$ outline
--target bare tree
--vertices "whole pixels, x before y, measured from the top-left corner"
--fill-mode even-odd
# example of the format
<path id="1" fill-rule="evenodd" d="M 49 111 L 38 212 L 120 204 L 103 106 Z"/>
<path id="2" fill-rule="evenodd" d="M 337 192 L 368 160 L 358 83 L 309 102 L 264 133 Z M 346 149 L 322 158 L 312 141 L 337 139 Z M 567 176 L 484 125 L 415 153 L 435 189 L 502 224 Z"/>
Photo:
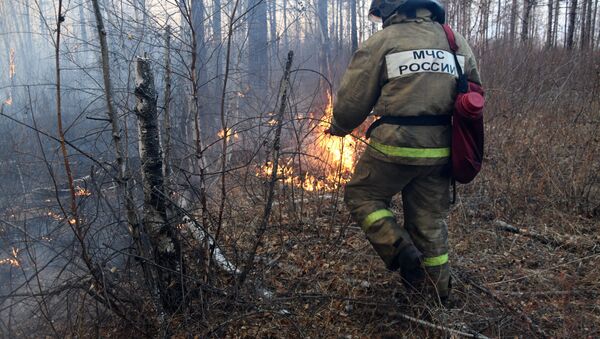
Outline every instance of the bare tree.
<path id="1" fill-rule="evenodd" d="M 182 281 L 181 246 L 175 236 L 175 231 L 173 225 L 167 221 L 166 196 L 164 184 L 162 149 L 160 144 L 157 105 L 157 94 L 154 83 L 154 77 L 151 71 L 149 59 L 138 58 L 136 65 L 136 86 L 135 93 L 137 100 L 135 111 L 138 118 L 140 143 L 139 147 L 140 157 L 142 161 L 142 169 L 144 200 L 144 209 L 143 222 L 153 248 L 153 259 L 156 264 L 157 285 L 163 309 L 172 314 L 179 310 L 182 305 L 184 292 Z"/>
<path id="2" fill-rule="evenodd" d="M 164 83 L 165 81 L 164 102 L 164 120 L 163 124 L 164 130 L 163 144 L 164 152 L 164 174 L 167 179 L 169 179 L 173 173 L 172 164 L 172 121 L 171 112 L 172 90 L 172 72 L 171 49 L 171 26 L 167 25 L 165 29 L 164 37 L 165 43 L 165 76 Z"/>
<path id="3" fill-rule="evenodd" d="M 535 5 L 536 5 L 536 1 L 532 0 L 524 0 L 524 8 L 522 21 L 521 40 L 522 42 L 526 42 L 529 38 L 530 25 L 532 16 L 532 11 Z"/>
<path id="4" fill-rule="evenodd" d="M 320 72 L 327 77 L 331 76 L 330 75 L 330 38 L 328 28 L 328 5 L 329 1 L 325 0 L 317 0 L 317 15 L 319 26 L 319 35 L 320 41 L 319 56 L 319 60 Z M 325 84 L 323 84 L 322 88 L 326 88 Z"/>
<path id="5" fill-rule="evenodd" d="M 248 65 L 249 79 L 248 83 L 254 93 L 260 93 L 266 90 L 267 79 L 269 78 L 268 45 L 267 14 L 267 5 L 265 0 L 248 0 Z"/>
<path id="6" fill-rule="evenodd" d="M 578 4 L 578 0 L 571 0 L 571 5 L 570 10 L 568 14 L 568 26 L 566 42 L 567 49 L 573 49 L 575 44 L 575 36 L 576 24 Z"/>
<path id="7" fill-rule="evenodd" d="M 519 12 L 518 1 L 519 0 L 512 0 L 511 10 L 510 15 L 510 26 L 509 31 L 510 41 L 513 42 L 515 41 L 517 32 L 517 21 Z"/>
<path id="8" fill-rule="evenodd" d="M 583 3 L 583 9 L 584 9 L 582 18 L 584 18 L 581 29 L 582 32 L 581 37 L 581 48 L 585 50 L 589 49 L 592 45 L 592 34 L 593 28 L 592 24 L 594 12 L 593 7 L 593 0 L 585 0 Z"/>
<path id="9" fill-rule="evenodd" d="M 594 0 L 593 9 L 593 11 L 591 23 L 591 30 L 590 35 L 591 33 L 590 42 L 591 50 L 595 50 L 596 45 L 597 33 L 596 31 L 598 30 L 597 25 L 599 15 L 598 11 L 599 7 L 599 2 L 598 0 Z"/>
<path id="10" fill-rule="evenodd" d="M 548 0 L 547 8 L 548 8 L 547 18 L 546 37 L 546 46 L 547 48 L 552 47 L 552 46 L 554 42 L 553 38 L 554 32 L 554 0 Z"/>
<path id="11" fill-rule="evenodd" d="M 352 52 L 355 52 L 358 48 L 357 19 L 356 0 L 350 0 L 351 22 L 351 48 Z"/>

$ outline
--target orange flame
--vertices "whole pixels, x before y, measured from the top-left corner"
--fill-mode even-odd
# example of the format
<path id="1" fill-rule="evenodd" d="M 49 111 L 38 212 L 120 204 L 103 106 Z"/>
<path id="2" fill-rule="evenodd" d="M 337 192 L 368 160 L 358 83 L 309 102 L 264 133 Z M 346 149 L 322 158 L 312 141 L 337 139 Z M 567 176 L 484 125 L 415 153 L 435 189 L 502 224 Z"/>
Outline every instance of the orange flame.
<path id="1" fill-rule="evenodd" d="M 9 54 L 9 69 L 8 67 L 10 81 L 11 80 L 13 80 L 16 73 L 15 52 L 16 51 L 12 48 L 11 47 Z M 11 106 L 13 103 L 12 93 L 9 90 L 8 97 L 3 103 L 9 106 Z"/>
<path id="2" fill-rule="evenodd" d="M 75 189 L 75 196 L 80 197 L 87 197 L 91 195 L 92 193 L 87 190 L 86 189 L 79 186 L 78 185 Z"/>
<path id="3" fill-rule="evenodd" d="M 285 184 L 301 188 L 307 192 L 322 191 L 333 191 L 349 181 L 357 160 L 358 148 L 356 140 L 350 135 L 343 138 L 326 135 L 325 131 L 330 127 L 333 116 L 333 96 L 328 92 L 328 101 L 322 121 L 315 126 L 314 133 L 311 137 L 312 141 L 307 151 L 308 155 L 308 172 L 301 174 L 296 173 L 293 164 L 293 159 L 282 159 L 278 169 L 277 177 Z M 268 178 L 273 174 L 273 166 L 272 162 L 268 162 L 258 171 L 257 176 Z M 326 166 L 323 169 L 323 162 Z M 313 160 L 320 159 L 320 161 Z"/>
<path id="4" fill-rule="evenodd" d="M 72 225 L 76 225 L 78 220 L 77 220 L 74 218 L 70 218 L 66 219 L 62 216 L 51 211 L 48 211 L 46 215 L 50 218 L 56 221 L 62 222 L 65 221 L 69 224 Z M 79 218 L 79 222 L 83 222 L 83 220 Z"/>
<path id="5" fill-rule="evenodd" d="M 10 50 L 9 57 L 9 78 L 12 80 L 16 74 L 15 52 L 15 51 L 12 47 Z"/>
<path id="6" fill-rule="evenodd" d="M 20 267 L 20 263 L 18 259 L 18 257 L 19 249 L 13 247 L 11 252 L 12 257 L 4 259 L 0 259 L 0 266 L 4 265 L 8 265 L 14 267 Z"/>
<path id="7" fill-rule="evenodd" d="M 356 141 L 350 134 L 343 138 L 335 137 L 328 135 L 323 138 L 321 138 L 317 146 L 318 150 L 327 152 L 327 156 L 332 159 L 334 165 L 335 165 L 345 174 L 349 174 L 353 171 L 357 158 L 357 154 L 356 149 L 357 145 Z M 332 95 L 328 92 L 328 105 L 325 112 L 325 116 L 319 127 L 319 132 L 324 134 L 325 132 L 331 125 L 333 117 L 333 100 Z M 340 170 L 336 169 L 333 171 L 337 172 Z"/>
<path id="8" fill-rule="evenodd" d="M 64 218 L 61 216 L 51 211 L 48 211 L 47 214 L 47 216 L 57 221 L 62 221 Z"/>
<path id="9" fill-rule="evenodd" d="M 239 136 L 237 132 L 230 128 L 227 128 L 226 131 L 222 129 L 217 134 L 219 138 L 226 138 L 227 143 L 228 142 L 232 139 L 235 140 L 239 139 Z"/>

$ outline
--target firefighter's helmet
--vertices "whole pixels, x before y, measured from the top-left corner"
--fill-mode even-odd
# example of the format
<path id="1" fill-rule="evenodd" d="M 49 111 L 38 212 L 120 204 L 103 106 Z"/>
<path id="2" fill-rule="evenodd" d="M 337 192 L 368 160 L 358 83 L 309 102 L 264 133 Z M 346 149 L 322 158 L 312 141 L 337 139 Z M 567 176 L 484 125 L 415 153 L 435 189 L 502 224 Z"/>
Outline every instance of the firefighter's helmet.
<path id="1" fill-rule="evenodd" d="M 381 23 L 384 21 L 396 12 L 410 13 L 420 8 L 425 8 L 432 12 L 433 19 L 441 24 L 445 23 L 445 18 L 446 14 L 443 6 L 438 0 L 373 0 L 369 12 L 369 17 L 371 21 Z"/>

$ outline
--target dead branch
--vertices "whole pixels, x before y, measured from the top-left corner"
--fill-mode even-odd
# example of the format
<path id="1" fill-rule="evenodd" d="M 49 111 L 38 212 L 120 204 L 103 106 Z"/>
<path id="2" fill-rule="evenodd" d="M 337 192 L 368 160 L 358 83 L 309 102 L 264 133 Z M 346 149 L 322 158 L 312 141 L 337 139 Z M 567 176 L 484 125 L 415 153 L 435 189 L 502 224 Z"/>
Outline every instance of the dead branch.
<path id="1" fill-rule="evenodd" d="M 458 330 L 445 326 L 435 324 L 424 320 L 418 319 L 402 313 L 395 312 L 390 314 L 392 316 L 400 317 L 404 319 L 424 326 L 446 332 L 452 334 L 458 335 L 469 338 L 488 339 L 488 337 L 479 333 L 475 332 L 469 333 Z M 391 324 L 396 324 L 401 321 L 395 321 Z"/>
<path id="2" fill-rule="evenodd" d="M 497 219 L 494 223 L 499 230 L 515 234 L 519 234 L 524 236 L 529 237 L 541 243 L 558 247 L 564 245 L 565 242 L 554 239 L 548 237 L 535 232 L 520 228 L 516 227 L 505 222 Z"/>
<path id="3" fill-rule="evenodd" d="M 564 236 L 556 237 L 551 237 L 526 229 L 514 226 L 500 220 L 496 220 L 494 223 L 498 230 L 527 237 L 546 245 L 564 248 L 573 253 L 578 252 L 578 250 L 583 250 L 590 253 L 596 253 L 599 251 L 596 244 L 590 246 L 586 246 L 580 243 L 574 244 L 572 239 L 568 239 Z"/>
<path id="4" fill-rule="evenodd" d="M 528 326 L 532 333 L 540 337 L 544 338 L 548 338 L 550 336 L 538 325 L 524 312 L 498 296 L 498 295 L 489 289 L 479 284 L 469 277 L 474 275 L 466 271 L 465 274 L 461 276 L 467 283 L 476 288 L 476 289 L 490 297 L 499 304 L 509 310 L 513 313 L 517 315 L 526 322 Z"/>

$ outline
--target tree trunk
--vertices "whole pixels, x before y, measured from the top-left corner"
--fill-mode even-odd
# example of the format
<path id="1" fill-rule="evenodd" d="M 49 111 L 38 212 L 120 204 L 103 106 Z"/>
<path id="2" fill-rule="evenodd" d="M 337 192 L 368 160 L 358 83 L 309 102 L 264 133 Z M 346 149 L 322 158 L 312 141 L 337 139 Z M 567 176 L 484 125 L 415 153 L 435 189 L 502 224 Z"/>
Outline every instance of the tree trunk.
<path id="1" fill-rule="evenodd" d="M 193 116 L 194 143 L 196 154 L 196 160 L 202 161 L 203 143 L 201 126 L 209 127 L 211 122 L 206 116 L 200 113 L 206 110 L 205 104 L 206 102 L 205 98 L 199 98 L 200 88 L 207 83 L 207 73 L 205 49 L 205 27 L 204 29 L 205 9 L 203 0 L 192 0 L 191 13 L 192 47 L 191 75 L 192 81 L 192 91 L 190 107 L 190 111 Z M 190 163 L 193 168 L 198 164 Z"/>
<path id="2" fill-rule="evenodd" d="M 491 4 L 491 0 L 482 0 L 481 8 L 481 17 L 482 15 L 481 21 L 480 34 L 482 50 L 485 51 L 487 47 L 488 35 L 490 20 Z"/>
<path id="3" fill-rule="evenodd" d="M 331 1 L 331 19 L 329 27 L 329 35 L 331 42 L 334 46 L 337 44 L 337 32 L 336 28 L 338 23 L 337 6 L 339 4 L 339 0 L 335 0 Z"/>
<path id="4" fill-rule="evenodd" d="M 108 117 L 111 123 L 112 133 L 112 137 L 115 148 L 115 154 L 118 172 L 117 183 L 124 198 L 126 213 L 130 231 L 136 243 L 140 243 L 140 234 L 137 216 L 130 186 L 130 177 L 128 165 L 126 160 L 124 147 L 122 143 L 121 126 L 114 105 L 114 101 L 110 71 L 110 66 L 108 46 L 103 20 L 99 5 L 98 0 L 92 0 L 96 19 L 101 53 L 101 58 L 104 86 L 104 93 L 107 107 Z"/>
<path id="5" fill-rule="evenodd" d="M 197 87 L 204 85 L 207 80 L 206 70 L 205 39 L 205 30 L 204 26 L 205 14 L 205 8 L 203 0 L 192 0 L 191 13 L 191 19 L 193 35 L 193 53 L 195 53 L 195 58 L 193 66 L 196 71 Z"/>
<path id="6" fill-rule="evenodd" d="M 571 6 L 570 11 L 568 16 L 569 20 L 567 35 L 567 39 L 566 46 L 567 44 L 567 49 L 573 49 L 575 41 L 574 42 L 575 33 L 575 29 L 577 14 L 577 9 L 578 1 L 576 0 L 572 0 L 571 2 Z"/>
<path id="7" fill-rule="evenodd" d="M 363 41 L 365 40 L 364 33 L 365 29 L 364 28 L 365 20 L 359 20 L 359 25 L 358 29 L 359 31 L 359 35 L 358 40 L 362 42 Z M 364 5 L 364 0 L 355 0 L 358 1 L 358 5 L 359 13 L 364 13 L 365 10 Z"/>
<path id="8" fill-rule="evenodd" d="M 585 49 L 590 49 L 592 45 L 592 32 L 594 28 L 592 24 L 593 18 L 593 5 L 592 0 L 586 0 L 586 14 L 585 27 L 581 28 L 585 30 L 585 39 L 582 39 L 582 48 Z"/>
<path id="9" fill-rule="evenodd" d="M 84 3 L 82 3 L 79 7 L 79 24 L 81 36 L 83 44 L 87 44 L 88 40 L 87 31 L 86 24 L 87 26 L 86 18 L 84 12 Z"/>
<path id="10" fill-rule="evenodd" d="M 354 53 L 358 48 L 358 34 L 357 29 L 358 31 L 357 22 L 357 7 L 356 0 L 350 0 L 351 20 L 351 44 L 352 52 Z"/>
<path id="11" fill-rule="evenodd" d="M 556 1 L 554 8 L 555 12 L 554 13 L 553 34 L 553 46 L 557 46 L 558 42 L 558 29 L 560 13 L 560 2 L 561 1 L 557 0 Z"/>
<path id="12" fill-rule="evenodd" d="M 522 22 L 521 41 L 524 43 L 526 43 L 529 37 L 529 31 L 531 19 L 531 15 L 532 9 L 534 5 L 534 1 L 532 0 L 524 0 L 524 10 Z"/>
<path id="13" fill-rule="evenodd" d="M 511 44 L 515 42 L 517 32 L 517 28 L 518 8 L 518 0 L 512 0 L 511 12 L 510 19 L 510 38 Z"/>
<path id="14" fill-rule="evenodd" d="M 344 44 L 344 29 L 345 25 L 344 20 L 344 1 L 340 0 L 338 2 L 338 19 L 336 32 L 337 36 L 337 43 L 338 49 L 339 51 L 343 50 Z"/>
<path id="15" fill-rule="evenodd" d="M 33 44 L 32 37 L 33 35 L 31 21 L 30 6 L 30 0 L 26 0 L 24 4 L 24 14 L 25 28 L 25 32 L 31 32 L 31 34 L 27 34 L 26 38 L 25 36 L 26 47 L 29 51 L 33 49 Z M 84 26 L 82 22 L 82 28 L 85 32 L 85 24 Z"/>
<path id="16" fill-rule="evenodd" d="M 590 45 L 591 43 L 591 48 L 593 51 L 594 47 L 595 49 L 597 36 L 596 31 L 596 27 L 598 12 L 598 0 L 595 0 L 594 5 L 594 12 L 592 22 L 591 40 Z"/>
<path id="17" fill-rule="evenodd" d="M 212 81 L 210 88 L 210 103 L 206 109 L 211 112 L 216 112 L 219 106 L 219 99 L 223 81 L 222 77 L 223 69 L 223 51 L 222 46 L 223 42 L 222 27 L 222 4 L 221 0 L 213 0 L 212 28 L 213 34 L 212 45 L 215 51 L 211 57 L 212 60 L 210 65 L 207 70 L 208 74 L 207 77 L 207 81 Z M 211 129 L 207 131 L 208 135 L 212 135 L 216 134 L 216 129 Z"/>
<path id="18" fill-rule="evenodd" d="M 162 157 L 160 144 L 157 105 L 157 94 L 152 73 L 148 59 L 138 57 L 136 67 L 136 84 L 135 95 L 137 99 L 135 110 L 139 126 L 139 151 L 142 164 L 142 175 L 144 198 L 144 210 L 143 221 L 152 245 L 154 261 L 158 267 L 156 270 L 158 287 L 163 308 L 170 314 L 175 313 L 180 307 L 183 301 L 183 287 L 181 281 L 182 267 L 180 262 L 181 254 L 180 245 L 171 226 L 167 220 Z"/>
<path id="19" fill-rule="evenodd" d="M 165 31 L 165 76 L 164 83 L 165 81 L 164 102 L 164 135 L 163 139 L 164 151 L 164 174 L 167 179 L 171 177 L 172 173 L 171 160 L 172 162 L 171 145 L 171 135 L 172 131 L 171 118 L 171 111 L 172 83 L 171 76 L 172 78 L 171 59 L 171 26 L 167 25 Z"/>
<path id="20" fill-rule="evenodd" d="M 587 45 L 587 32 L 588 34 L 587 28 L 588 8 L 588 2 L 591 0 L 582 0 L 582 9 L 580 27 L 580 46 L 583 51 L 587 48 L 586 43 Z"/>
<path id="21" fill-rule="evenodd" d="M 283 0 L 283 25 L 285 33 L 284 35 L 283 33 L 284 39 L 284 50 L 289 50 L 289 37 L 290 33 L 288 25 L 288 17 L 287 19 L 288 11 L 288 0 Z"/>
<path id="22" fill-rule="evenodd" d="M 123 197 L 127 223 L 129 232 L 133 239 L 135 247 L 139 255 L 143 257 L 149 257 L 149 251 L 142 241 L 142 232 L 134 201 L 129 168 L 125 153 L 125 148 L 122 141 L 122 133 L 120 121 L 114 106 L 114 101 L 110 71 L 110 66 L 108 44 L 103 19 L 98 0 L 92 0 L 93 7 L 96 20 L 101 53 L 101 61 L 104 85 L 104 93 L 106 101 L 108 116 L 111 124 L 112 140 L 115 147 L 115 155 L 117 166 L 117 178 L 116 178 L 119 195 Z M 152 268 L 145 262 L 141 262 L 141 267 L 147 284 L 151 294 L 155 298 L 157 298 L 157 293 L 156 282 L 152 273 Z M 160 303 L 155 305 L 160 308 Z"/>
<path id="23" fill-rule="evenodd" d="M 270 51 L 271 49 L 271 59 L 276 58 L 278 50 L 279 43 L 277 27 L 277 20 L 276 1 L 269 1 L 269 15 L 270 39 L 269 39 L 271 46 Z"/>
<path id="24" fill-rule="evenodd" d="M 554 9 L 554 0 L 548 0 L 548 10 L 547 19 L 546 40 L 546 47 L 548 48 L 552 47 L 553 43 L 553 27 L 554 19 L 553 21 Z"/>
<path id="25" fill-rule="evenodd" d="M 248 32 L 248 58 L 249 84 L 256 95 L 264 95 L 267 87 L 269 77 L 268 46 L 267 15 L 267 6 L 264 0 L 249 0 L 248 7 L 249 13 Z"/>
<path id="26" fill-rule="evenodd" d="M 213 35 L 214 43 L 219 46 L 222 42 L 222 9 L 221 0 L 213 0 Z"/>
<path id="27" fill-rule="evenodd" d="M 56 26 L 56 37 L 54 41 L 55 45 L 55 61 L 56 83 L 56 106 L 58 133 L 60 140 L 60 147 L 63 157 L 63 162 L 70 194 L 70 209 L 71 215 L 68 217 L 70 224 L 78 238 L 82 235 L 78 231 L 80 228 L 78 210 L 78 206 L 76 202 L 75 188 L 71 168 L 68 152 L 66 146 L 65 136 L 63 127 L 62 110 L 62 99 L 61 76 L 60 50 L 61 44 L 61 33 L 62 23 L 65 21 L 62 4 L 62 0 L 58 0 L 58 4 Z M 89 266 L 93 273 L 94 268 Z M 85 264 L 89 264 L 87 260 Z M 70 222 L 72 219 L 75 222 Z M 84 256 L 86 253 L 84 250 Z"/>
<path id="28" fill-rule="evenodd" d="M 500 1 L 496 2 L 498 3 L 496 15 L 495 34 L 495 35 L 498 39 L 500 36 L 501 27 L 502 11 L 502 2 Z"/>
<path id="29" fill-rule="evenodd" d="M 471 7 L 473 0 L 463 0 L 462 2 L 461 0 L 462 7 L 462 23 L 460 26 L 460 30 L 464 36 L 468 38 L 470 37 L 471 27 Z"/>
<path id="30" fill-rule="evenodd" d="M 330 55 L 330 38 L 328 34 L 328 0 L 318 0 L 317 7 L 317 14 L 319 25 L 320 40 L 319 59 L 320 72 L 326 77 L 330 77 L 329 61 Z M 323 88 L 327 88 L 324 78 L 321 83 Z"/>

